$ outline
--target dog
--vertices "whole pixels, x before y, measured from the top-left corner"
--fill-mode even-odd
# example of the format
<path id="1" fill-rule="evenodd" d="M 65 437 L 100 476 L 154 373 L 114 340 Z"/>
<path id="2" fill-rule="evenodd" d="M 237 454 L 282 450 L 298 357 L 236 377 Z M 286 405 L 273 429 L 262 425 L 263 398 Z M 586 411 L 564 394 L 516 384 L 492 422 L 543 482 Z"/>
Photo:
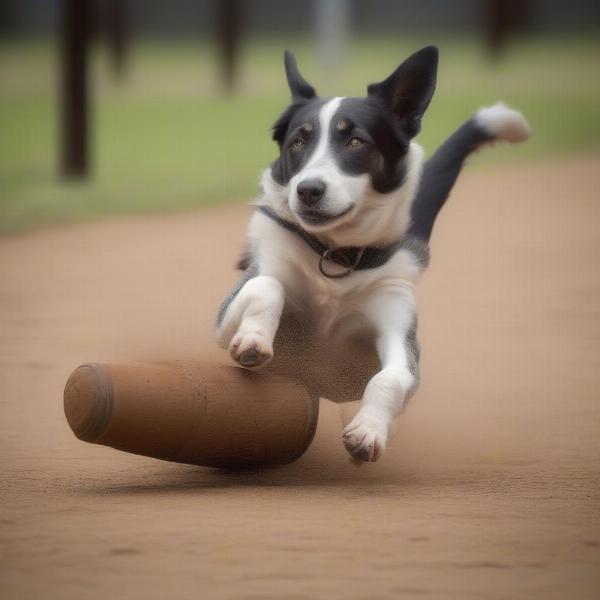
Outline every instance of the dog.
<path id="1" fill-rule="evenodd" d="M 321 98 L 299 72 L 294 56 L 286 50 L 284 64 L 292 101 L 273 126 L 273 138 L 279 147 L 279 156 L 261 176 L 261 193 L 249 226 L 248 247 L 239 263 L 244 275 L 222 305 L 217 318 L 216 339 L 240 366 L 255 370 L 267 364 L 273 356 L 273 344 L 284 310 L 300 316 L 326 338 L 334 329 L 372 336 L 381 366 L 366 385 L 358 411 L 341 435 L 349 455 L 363 461 L 377 461 L 383 454 L 393 424 L 419 383 L 419 351 L 414 286 L 429 261 L 428 244 L 435 219 L 445 202 L 468 155 L 480 147 L 498 140 L 516 143 L 528 139 L 530 127 L 522 115 L 501 103 L 482 109 L 458 128 L 425 163 L 422 148 L 414 141 L 437 84 L 438 49 L 430 45 L 409 56 L 386 80 L 368 86 L 366 97 Z"/>

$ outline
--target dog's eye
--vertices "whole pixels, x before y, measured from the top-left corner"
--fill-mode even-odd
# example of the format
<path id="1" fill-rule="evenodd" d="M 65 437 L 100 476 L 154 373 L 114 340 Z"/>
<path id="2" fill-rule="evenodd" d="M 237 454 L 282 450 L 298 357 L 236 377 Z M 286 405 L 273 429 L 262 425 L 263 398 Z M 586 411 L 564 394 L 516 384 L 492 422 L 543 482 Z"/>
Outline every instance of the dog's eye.
<path id="1" fill-rule="evenodd" d="M 304 143 L 305 143 L 303 139 L 299 137 L 294 140 L 291 145 L 292 149 L 297 150 L 301 149 L 304 145 Z"/>
<path id="2" fill-rule="evenodd" d="M 349 140 L 347 145 L 353 148 L 357 148 L 363 145 L 364 141 L 358 137 L 354 137 Z"/>

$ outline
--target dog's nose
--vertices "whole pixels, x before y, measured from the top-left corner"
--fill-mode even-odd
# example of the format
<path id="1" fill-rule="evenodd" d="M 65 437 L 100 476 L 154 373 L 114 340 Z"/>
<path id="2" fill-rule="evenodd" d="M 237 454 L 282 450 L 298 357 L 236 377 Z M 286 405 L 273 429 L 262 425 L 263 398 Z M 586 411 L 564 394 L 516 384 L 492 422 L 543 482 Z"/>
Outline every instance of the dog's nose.
<path id="1" fill-rule="evenodd" d="M 306 180 L 299 183 L 297 187 L 297 193 L 300 200 L 303 204 L 310 207 L 315 206 L 324 195 L 325 193 L 326 187 L 325 183 L 320 180 L 312 179 L 314 180 Z"/>

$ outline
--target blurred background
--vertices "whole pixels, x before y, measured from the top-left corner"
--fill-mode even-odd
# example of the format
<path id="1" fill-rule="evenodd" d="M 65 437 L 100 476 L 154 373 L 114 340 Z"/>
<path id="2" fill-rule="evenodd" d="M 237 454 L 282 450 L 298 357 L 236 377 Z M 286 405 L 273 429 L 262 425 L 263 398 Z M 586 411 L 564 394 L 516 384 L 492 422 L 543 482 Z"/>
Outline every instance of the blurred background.
<path id="1" fill-rule="evenodd" d="M 442 51 L 438 87 L 419 139 L 429 153 L 480 105 L 503 99 L 524 112 L 533 125 L 534 139 L 519 148 L 501 149 L 474 160 L 478 168 L 509 161 L 534 161 L 600 152 L 600 4 L 595 0 L 423 0 L 415 3 L 393 0 L 338 0 L 281 2 L 277 0 L 4 0 L 0 5 L 0 233 L 11 233 L 44 224 L 78 220 L 103 214 L 190 209 L 219 203 L 248 201 L 255 193 L 259 172 L 277 155 L 269 128 L 288 100 L 281 54 L 286 47 L 296 53 L 302 72 L 322 95 L 363 95 L 366 84 L 383 78 L 409 54 L 425 44 L 436 43 Z"/>
<path id="2" fill-rule="evenodd" d="M 600 460 L 600 163 L 600 3 L 596 0 L 120 0 L 0 0 L 0 594 L 1 600 L 76 599 L 151 598 L 386 600 L 400 598 L 519 598 L 551 600 L 600 599 L 600 523 L 598 475 Z M 364 94 L 367 83 L 383 79 L 410 53 L 431 42 L 440 46 L 439 83 L 419 137 L 428 154 L 480 106 L 503 100 L 524 112 L 535 133 L 526 144 L 502 146 L 474 156 L 437 224 L 432 241 L 432 267 L 418 286 L 422 383 L 382 461 L 359 468 L 350 462 L 340 440 L 341 408 L 323 399 L 316 438 L 305 457 L 287 469 L 233 474 L 152 460 L 75 440 L 65 420 L 61 400 L 67 376 L 79 363 L 182 359 L 229 361 L 213 342 L 213 315 L 238 276 L 234 271 L 261 171 L 277 156 L 269 128 L 290 100 L 281 60 L 285 47 L 295 52 L 302 72 L 323 96 Z"/>

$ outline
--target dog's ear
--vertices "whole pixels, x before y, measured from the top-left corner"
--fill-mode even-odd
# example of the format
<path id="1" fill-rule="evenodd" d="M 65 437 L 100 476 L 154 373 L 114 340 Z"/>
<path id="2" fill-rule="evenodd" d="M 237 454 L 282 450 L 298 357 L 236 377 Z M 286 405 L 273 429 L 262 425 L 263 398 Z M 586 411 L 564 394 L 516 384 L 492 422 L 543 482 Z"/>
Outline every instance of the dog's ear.
<path id="1" fill-rule="evenodd" d="M 298 69 L 295 57 L 290 51 L 286 50 L 284 54 L 284 62 L 287 80 L 290 89 L 292 93 L 292 97 L 294 101 L 313 99 L 316 95 L 315 87 L 313 87 L 303 78 Z"/>
<path id="2" fill-rule="evenodd" d="M 388 108 L 400 118 L 404 132 L 412 139 L 420 130 L 421 118 L 428 106 L 435 90 L 438 60 L 438 49 L 434 46 L 427 46 L 412 55 L 407 59 L 385 80 L 368 86 L 368 95 L 382 98 Z"/>

